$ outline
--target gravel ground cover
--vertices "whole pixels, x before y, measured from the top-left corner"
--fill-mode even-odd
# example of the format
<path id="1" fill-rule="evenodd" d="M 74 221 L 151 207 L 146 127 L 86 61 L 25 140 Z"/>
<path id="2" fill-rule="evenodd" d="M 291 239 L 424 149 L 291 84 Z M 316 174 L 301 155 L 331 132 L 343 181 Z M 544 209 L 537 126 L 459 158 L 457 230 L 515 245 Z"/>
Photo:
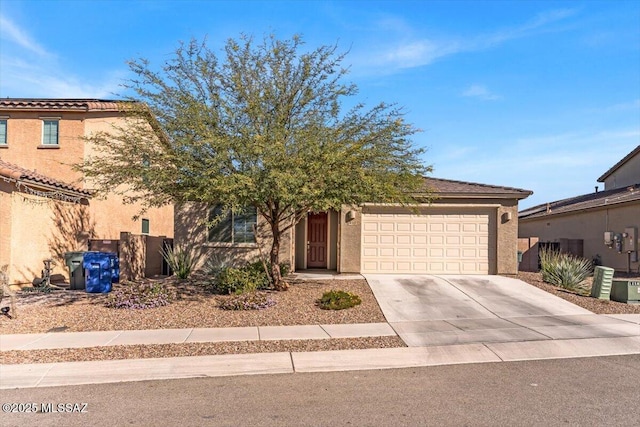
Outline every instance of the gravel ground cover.
<path id="1" fill-rule="evenodd" d="M 61 291 L 48 294 L 19 293 L 16 301 L 17 319 L 0 318 L 1 334 L 151 329 L 198 328 L 357 323 L 373 323 L 386 321 L 370 289 L 365 280 L 329 280 L 292 282 L 288 291 L 269 293 L 278 304 L 263 310 L 237 311 L 222 310 L 218 306 L 227 296 L 211 295 L 197 282 L 181 282 L 167 278 L 166 284 L 174 288 L 178 296 L 177 300 L 167 306 L 141 310 L 113 309 L 105 306 L 107 296 L 74 291 Z M 291 351 L 315 351 L 372 348 L 405 347 L 403 341 L 398 336 L 339 339 L 262 341 L 239 342 L 112 346 L 88 348 L 0 352 L 0 363 L 4 364 L 147 358 Z M 339 289 L 359 295 L 362 301 L 360 305 L 344 310 L 322 310 L 314 304 L 325 291 Z"/>
<path id="2" fill-rule="evenodd" d="M 519 272 L 517 278 L 525 282 L 537 287 L 597 314 L 640 314 L 640 304 L 627 304 L 614 301 L 592 298 L 587 295 L 583 295 L 543 282 L 540 272 Z M 616 272 L 615 279 L 629 279 L 640 280 L 640 276 L 634 274 L 628 275 Z M 591 289 L 593 278 L 591 277 L 586 280 L 587 289 Z"/>
<path id="3" fill-rule="evenodd" d="M 198 282 L 181 282 L 169 278 L 164 282 L 176 290 L 178 299 L 169 306 L 143 310 L 114 309 L 105 307 L 106 296 L 75 291 L 62 291 L 49 294 L 19 293 L 16 300 L 17 320 L 0 316 L 0 333 L 5 334 L 26 333 L 173 328 L 302 325 L 307 324 L 370 323 L 386 321 L 370 289 L 365 280 L 327 280 L 294 282 L 288 291 L 271 293 L 277 304 L 264 310 L 240 311 L 224 311 L 217 306 L 227 297 L 209 294 Z M 267 341 L 112 346 L 75 349 L 65 349 L 0 352 L 0 363 L 5 364 L 146 358 L 290 351 L 315 351 L 372 348 L 401 347 L 406 346 L 399 337 L 369 337 L 371 338 Z M 595 299 L 553 286 L 543 282 L 540 273 L 519 272 L 517 278 L 598 314 L 640 313 L 640 306 Z M 355 293 L 361 297 L 363 304 L 346 310 L 333 311 L 321 310 L 314 303 L 325 291 L 337 289 Z"/>
<path id="4" fill-rule="evenodd" d="M 293 282 L 288 291 L 270 293 L 271 297 L 277 301 L 276 305 L 263 310 L 232 311 L 222 310 L 218 306 L 227 296 L 212 295 L 197 283 L 179 282 L 168 278 L 167 285 L 175 288 L 179 298 L 168 306 L 139 310 L 106 308 L 105 304 L 107 296 L 102 294 L 89 294 L 79 291 L 56 291 L 49 294 L 20 293 L 17 299 L 17 319 L 11 320 L 0 315 L 0 330 L 2 334 L 35 333 L 54 331 L 64 332 L 190 328 L 299 325 L 311 324 L 372 323 L 386 321 L 370 289 L 365 280 L 326 280 Z M 315 305 L 315 301 L 321 297 L 323 293 L 338 288 L 361 296 L 362 304 L 346 310 L 322 310 Z"/>

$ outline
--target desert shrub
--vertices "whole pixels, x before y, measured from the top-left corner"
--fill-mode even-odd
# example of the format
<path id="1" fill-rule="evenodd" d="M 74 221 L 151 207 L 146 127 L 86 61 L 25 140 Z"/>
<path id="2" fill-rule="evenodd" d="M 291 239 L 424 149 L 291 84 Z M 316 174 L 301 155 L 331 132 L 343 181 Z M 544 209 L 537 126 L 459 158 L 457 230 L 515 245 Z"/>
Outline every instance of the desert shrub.
<path id="1" fill-rule="evenodd" d="M 125 282 L 116 290 L 109 294 L 107 298 L 106 306 L 111 308 L 132 309 L 146 309 L 169 305 L 175 298 L 175 293 L 159 282 L 153 283 L 135 283 Z"/>
<path id="2" fill-rule="evenodd" d="M 586 278 L 590 276 L 592 272 L 592 265 L 591 261 L 582 258 L 552 250 L 547 249 L 543 249 L 539 252 L 541 267 L 541 272 L 543 281 L 566 289 L 577 291 L 585 291 L 583 284 Z"/>
<path id="3" fill-rule="evenodd" d="M 215 293 L 222 294 L 238 294 L 248 292 L 254 292 L 262 286 L 265 280 L 265 273 L 260 274 L 245 267 L 239 268 L 226 267 L 221 269 L 210 285 L 210 290 Z"/>
<path id="4" fill-rule="evenodd" d="M 196 259 L 193 255 L 191 251 L 183 248 L 178 248 L 166 247 L 161 250 L 161 254 L 176 276 L 180 279 L 187 279 L 190 275 L 196 263 Z"/>
<path id="5" fill-rule="evenodd" d="M 222 266 L 208 271 L 212 276 L 212 280 L 207 286 L 211 292 L 221 294 L 226 294 L 254 292 L 258 290 L 265 290 L 271 288 L 271 283 L 265 271 L 264 266 L 261 261 L 256 261 L 248 264 L 240 268 L 226 267 Z M 288 265 L 280 264 L 281 274 L 288 273 Z M 269 270 L 269 263 L 267 267 Z"/>
<path id="6" fill-rule="evenodd" d="M 206 275 L 215 277 L 219 274 L 221 270 L 232 265 L 233 265 L 233 256 L 227 253 L 219 253 L 210 256 L 204 263 L 203 271 Z"/>
<path id="7" fill-rule="evenodd" d="M 348 292 L 340 290 L 330 290 L 332 291 L 325 292 L 319 300 L 317 300 L 317 304 L 321 309 L 330 310 L 339 310 L 353 307 L 362 303 L 358 295 Z"/>
<path id="8" fill-rule="evenodd" d="M 270 286 L 269 279 L 265 272 L 265 265 L 259 260 L 249 264 L 245 267 L 254 272 L 255 274 L 264 276 L 264 289 Z M 288 263 L 280 263 L 279 267 L 281 276 L 284 277 L 288 275 L 290 271 L 290 267 Z M 267 271 L 271 272 L 271 262 L 266 262 Z"/>
<path id="9" fill-rule="evenodd" d="M 270 307 L 276 304 L 276 301 L 266 294 L 261 292 L 249 292 L 247 293 L 233 295 L 224 299 L 219 306 L 225 310 L 258 310 Z"/>

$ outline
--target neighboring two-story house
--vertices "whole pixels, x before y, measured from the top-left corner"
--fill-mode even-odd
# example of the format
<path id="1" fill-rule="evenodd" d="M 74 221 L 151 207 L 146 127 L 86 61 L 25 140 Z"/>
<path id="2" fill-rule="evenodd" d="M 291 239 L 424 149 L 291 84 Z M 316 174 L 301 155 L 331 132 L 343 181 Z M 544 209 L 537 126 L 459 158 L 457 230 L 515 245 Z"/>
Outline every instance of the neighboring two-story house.
<path id="1" fill-rule="evenodd" d="M 53 258 L 56 263 L 55 273 L 67 275 L 63 254 L 68 251 L 83 251 L 89 249 L 88 241 L 118 241 L 123 233 L 173 237 L 173 206 L 151 209 L 141 218 L 135 221 L 131 218 L 140 210 L 138 205 L 125 205 L 118 196 L 95 194 L 72 165 L 80 162 L 92 153 L 92 147 L 84 138 L 100 131 L 109 132 L 113 124 L 124 119 L 115 101 L 91 99 L 20 99 L 0 98 L 0 266 L 8 265 L 11 283 L 28 283 L 40 274 L 44 259 Z"/>
<path id="2" fill-rule="evenodd" d="M 539 240 L 540 244 L 545 244 L 576 255 L 595 260 L 603 265 L 621 271 L 639 272 L 640 264 L 638 260 L 640 217 L 640 144 L 597 179 L 604 184 L 604 190 L 582 195 L 563 200 L 546 203 L 523 210 L 519 214 L 519 237 Z M 537 245 L 532 245 L 533 251 L 536 255 Z"/>

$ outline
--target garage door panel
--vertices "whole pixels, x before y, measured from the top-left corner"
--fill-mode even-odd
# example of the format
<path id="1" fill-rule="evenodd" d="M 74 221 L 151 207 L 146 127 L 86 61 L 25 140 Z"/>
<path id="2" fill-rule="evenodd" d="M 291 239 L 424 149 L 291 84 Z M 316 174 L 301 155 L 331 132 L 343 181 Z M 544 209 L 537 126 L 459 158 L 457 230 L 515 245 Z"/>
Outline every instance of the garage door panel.
<path id="1" fill-rule="evenodd" d="M 364 212 L 362 218 L 363 225 L 362 250 L 362 273 L 409 273 L 452 274 L 488 274 L 490 261 L 489 244 L 489 210 L 461 214 L 455 213 L 439 213 L 417 214 L 407 211 L 403 214 L 396 208 L 393 214 L 385 214 L 377 212 Z"/>
<path id="2" fill-rule="evenodd" d="M 425 235 L 415 235 L 413 236 L 412 237 L 414 246 L 415 245 L 426 245 L 427 243 L 427 236 Z"/>
<path id="3" fill-rule="evenodd" d="M 413 223 L 412 226 L 413 231 L 416 232 L 426 232 L 427 230 L 427 224 L 425 223 Z"/>
<path id="4" fill-rule="evenodd" d="M 397 235 L 396 238 L 396 244 L 401 245 L 410 245 L 412 240 L 410 235 Z"/>

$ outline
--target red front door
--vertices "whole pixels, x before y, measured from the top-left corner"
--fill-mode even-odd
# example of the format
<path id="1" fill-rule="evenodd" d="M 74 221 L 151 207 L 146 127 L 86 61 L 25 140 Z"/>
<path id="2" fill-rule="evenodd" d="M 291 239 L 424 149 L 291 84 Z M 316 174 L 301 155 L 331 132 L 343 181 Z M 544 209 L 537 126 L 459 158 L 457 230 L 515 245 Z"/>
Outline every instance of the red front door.
<path id="1" fill-rule="evenodd" d="M 307 220 L 308 225 L 307 236 L 308 241 L 307 262 L 307 268 L 327 268 L 327 236 L 328 216 L 326 212 L 323 213 L 309 214 Z"/>

